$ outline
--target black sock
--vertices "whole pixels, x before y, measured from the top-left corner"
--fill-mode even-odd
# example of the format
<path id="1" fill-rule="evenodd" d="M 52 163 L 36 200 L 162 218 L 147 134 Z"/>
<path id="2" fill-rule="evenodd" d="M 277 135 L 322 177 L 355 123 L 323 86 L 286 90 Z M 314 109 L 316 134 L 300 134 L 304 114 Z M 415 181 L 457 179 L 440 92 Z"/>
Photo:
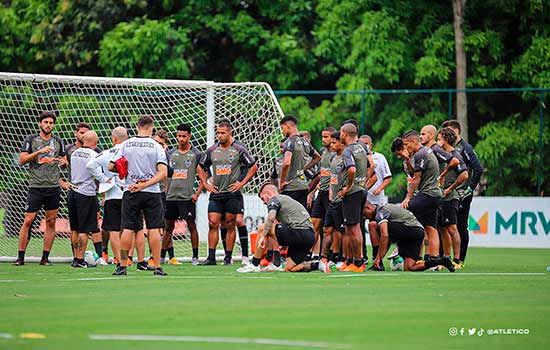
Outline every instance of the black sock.
<path id="1" fill-rule="evenodd" d="M 453 261 L 455 264 L 459 264 L 460 262 L 461 261 L 457 258 L 454 258 Z"/>
<path id="2" fill-rule="evenodd" d="M 266 256 L 266 260 L 271 261 L 273 257 L 274 253 L 274 251 L 272 250 L 268 250 Z"/>
<path id="3" fill-rule="evenodd" d="M 310 266 L 311 271 L 318 270 L 319 268 L 319 262 L 313 262 L 310 264 L 311 268 Z"/>
<path id="4" fill-rule="evenodd" d="M 339 253 L 337 252 L 333 252 L 332 255 L 331 261 L 336 264 L 339 260 Z"/>
<path id="5" fill-rule="evenodd" d="M 220 233 L 223 246 L 224 250 L 224 252 L 227 248 L 226 244 L 227 228 L 220 228 Z"/>
<path id="6" fill-rule="evenodd" d="M 247 227 L 245 226 L 240 226 L 239 228 L 238 226 L 238 231 L 240 243 L 241 244 L 242 256 L 248 256 L 248 234 Z"/>
<path id="7" fill-rule="evenodd" d="M 198 248 L 194 248 L 192 249 L 193 251 L 193 258 L 198 258 L 198 253 L 199 249 Z"/>
<path id="8" fill-rule="evenodd" d="M 167 250 L 165 249 L 161 249 L 161 257 L 163 260 L 166 256 Z"/>
<path id="9" fill-rule="evenodd" d="M 346 263 L 347 265 L 351 265 L 353 262 L 353 258 L 346 258 Z"/>
<path id="10" fill-rule="evenodd" d="M 18 259 L 22 261 L 24 260 L 25 252 L 26 251 L 18 251 Z"/>
<path id="11" fill-rule="evenodd" d="M 96 254 L 98 254 L 99 257 L 102 257 L 102 242 L 95 242 L 94 244 L 93 242 Z"/>
<path id="12" fill-rule="evenodd" d="M 174 258 L 174 247 L 171 247 L 167 249 L 168 254 L 170 259 Z"/>
<path id="13" fill-rule="evenodd" d="M 380 246 L 373 246 L 372 248 L 373 254 L 372 252 L 373 260 L 377 259 L 376 258 L 378 253 L 379 247 Z"/>
<path id="14" fill-rule="evenodd" d="M 306 262 L 311 260 L 311 252 L 308 252 L 305 257 L 304 260 L 305 262 L 306 260 Z"/>
<path id="15" fill-rule="evenodd" d="M 128 260 L 132 262 L 133 262 L 133 256 L 128 256 Z"/>
<path id="16" fill-rule="evenodd" d="M 208 251 L 208 260 L 213 261 L 215 261 L 215 257 L 216 249 L 209 248 Z"/>
<path id="17" fill-rule="evenodd" d="M 317 255 L 313 255 L 312 258 L 312 260 L 319 260 L 319 256 Z"/>
<path id="18" fill-rule="evenodd" d="M 47 261 L 50 253 L 49 251 L 45 251 L 44 249 L 42 256 L 41 261 Z"/>
<path id="19" fill-rule="evenodd" d="M 279 250 L 275 250 L 274 253 L 274 257 L 273 264 L 278 267 L 279 266 L 281 265 L 281 257 L 280 252 Z"/>
<path id="20" fill-rule="evenodd" d="M 354 259 L 354 262 L 355 266 L 360 267 L 363 265 L 363 259 Z"/>
<path id="21" fill-rule="evenodd" d="M 225 260 L 227 261 L 231 261 L 232 257 L 232 251 L 226 250 L 225 253 Z"/>
<path id="22" fill-rule="evenodd" d="M 102 247 L 102 252 L 108 254 L 108 247 L 104 247 L 103 249 Z"/>
<path id="23" fill-rule="evenodd" d="M 258 267 L 260 263 L 260 259 L 259 258 L 253 257 L 252 260 L 252 264 L 257 267 L 257 265 Z"/>

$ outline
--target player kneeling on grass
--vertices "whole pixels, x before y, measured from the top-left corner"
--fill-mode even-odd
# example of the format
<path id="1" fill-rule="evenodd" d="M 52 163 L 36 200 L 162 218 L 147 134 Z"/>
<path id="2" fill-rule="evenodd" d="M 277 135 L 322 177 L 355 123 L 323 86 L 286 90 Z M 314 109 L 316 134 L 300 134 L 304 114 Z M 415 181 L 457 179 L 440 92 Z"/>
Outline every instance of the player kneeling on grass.
<path id="1" fill-rule="evenodd" d="M 279 245 L 288 246 L 288 257 L 286 261 L 285 268 L 285 272 L 309 272 L 318 269 L 327 273 L 330 271 L 327 265 L 321 262 L 303 261 L 314 243 L 315 236 L 311 219 L 306 209 L 297 201 L 288 196 L 279 194 L 277 187 L 271 184 L 264 184 L 260 189 L 259 195 L 263 202 L 267 205 L 268 211 L 268 216 L 265 223 L 262 228 L 258 230 L 258 236 L 255 253 L 251 264 L 242 267 L 237 270 L 239 272 L 261 272 L 259 264 L 268 239 L 273 241 L 273 247 L 277 253 Z M 280 270 L 280 257 L 275 256 L 273 267 L 270 266 L 269 271 Z M 280 224 L 275 224 L 276 219 Z"/>
<path id="2" fill-rule="evenodd" d="M 374 229 L 379 236 L 379 249 L 374 261 L 375 269 L 382 270 L 380 266 L 387 252 L 390 242 L 397 243 L 399 253 L 404 259 L 404 271 L 422 271 L 438 265 L 444 265 L 451 273 L 455 271 L 452 262 L 449 257 L 439 257 L 425 261 L 419 261 L 421 252 L 421 248 L 424 237 L 424 228 L 411 212 L 394 204 L 388 204 L 376 206 L 367 201 L 363 208 L 363 215 L 370 220 L 375 220 L 377 225 Z"/>

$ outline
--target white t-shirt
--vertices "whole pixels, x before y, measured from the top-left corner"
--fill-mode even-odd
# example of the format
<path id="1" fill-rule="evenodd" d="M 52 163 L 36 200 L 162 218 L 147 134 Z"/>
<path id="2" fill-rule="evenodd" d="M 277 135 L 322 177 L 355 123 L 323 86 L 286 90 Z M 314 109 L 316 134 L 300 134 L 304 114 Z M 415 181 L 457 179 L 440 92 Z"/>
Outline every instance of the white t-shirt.
<path id="1" fill-rule="evenodd" d="M 95 158 L 97 154 L 94 150 L 86 147 L 80 147 L 72 153 L 71 160 L 71 183 L 77 187 L 74 191 L 83 195 L 90 196 L 95 196 L 97 187 L 93 176 L 87 168 L 87 164 L 90 160 Z"/>
<path id="2" fill-rule="evenodd" d="M 123 156 L 128 160 L 128 175 L 126 178 L 126 186 L 128 186 L 149 180 L 157 174 L 157 164 L 163 164 L 167 165 L 167 159 L 165 151 L 155 140 L 148 136 L 144 137 L 137 136 L 129 139 L 122 143 L 119 151 L 110 162 L 115 162 Z M 157 193 L 161 193 L 160 185 L 157 183 L 141 190 L 142 192 Z"/>
<path id="3" fill-rule="evenodd" d="M 373 158 L 375 165 L 374 171 L 377 178 L 376 183 L 372 186 L 367 195 L 367 199 L 370 203 L 378 205 L 388 204 L 388 198 L 382 190 L 379 195 L 375 196 L 371 193 L 376 189 L 382 184 L 383 180 L 387 178 L 392 176 L 392 174 L 387 161 L 384 155 L 377 152 L 373 152 Z"/>
<path id="4" fill-rule="evenodd" d="M 105 200 L 116 199 L 122 199 L 123 193 L 122 189 L 125 185 L 125 180 L 121 180 L 117 174 L 109 171 L 108 168 L 110 162 L 117 153 L 122 144 L 118 144 L 113 147 L 100 153 L 98 156 L 90 160 L 86 166 L 95 179 L 101 182 L 107 182 L 100 180 L 106 178 L 115 181 L 115 185 L 105 193 Z"/>

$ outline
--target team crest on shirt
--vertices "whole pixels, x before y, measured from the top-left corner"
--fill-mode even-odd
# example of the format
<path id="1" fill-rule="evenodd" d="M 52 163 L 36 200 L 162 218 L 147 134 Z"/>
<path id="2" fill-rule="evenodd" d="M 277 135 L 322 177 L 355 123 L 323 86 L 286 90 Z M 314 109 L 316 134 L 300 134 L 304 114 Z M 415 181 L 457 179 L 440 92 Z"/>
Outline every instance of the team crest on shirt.
<path id="1" fill-rule="evenodd" d="M 189 168 L 190 167 L 192 163 L 191 159 L 186 159 L 184 162 L 185 167 Z"/>
<path id="2" fill-rule="evenodd" d="M 235 157 L 233 155 L 229 155 L 228 157 L 228 161 L 231 163 L 234 161 Z"/>

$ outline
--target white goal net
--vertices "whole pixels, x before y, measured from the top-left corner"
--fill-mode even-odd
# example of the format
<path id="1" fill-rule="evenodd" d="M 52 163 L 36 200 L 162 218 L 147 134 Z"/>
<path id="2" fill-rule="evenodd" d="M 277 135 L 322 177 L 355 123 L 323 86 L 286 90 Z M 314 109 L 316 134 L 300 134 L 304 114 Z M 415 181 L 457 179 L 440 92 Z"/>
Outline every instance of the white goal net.
<path id="1" fill-rule="evenodd" d="M 168 131 L 170 148 L 177 147 L 175 135 L 177 125 L 184 122 L 191 125 L 193 137 L 192 144 L 202 152 L 215 141 L 215 123 L 221 119 L 229 119 L 234 127 L 234 137 L 246 145 L 256 157 L 259 170 L 251 183 L 244 188 L 245 198 L 245 220 L 249 233 L 255 231 L 258 223 L 262 220 L 264 210 L 255 196 L 260 184 L 268 179 L 273 158 L 277 155 L 280 136 L 278 125 L 282 112 L 270 86 L 266 83 L 218 83 L 206 81 L 187 81 L 41 75 L 29 74 L 0 73 L 0 258 L 7 260 L 17 256 L 18 235 L 23 219 L 27 193 L 28 169 L 17 162 L 25 136 L 38 133 L 38 116 L 43 110 L 56 112 L 57 119 L 53 134 L 62 138 L 67 145 L 73 143 L 76 123 L 87 122 L 100 138 L 99 148 L 104 149 L 112 147 L 110 136 L 112 129 L 117 126 L 125 126 L 131 136 L 135 135 L 135 124 L 139 115 L 147 114 L 154 115 L 156 128 Z M 62 201 L 56 227 L 56 239 L 51 252 L 52 257 L 72 257 L 67 216 L 66 193 L 62 193 Z M 30 232 L 31 237 L 26 256 L 31 257 L 41 257 L 44 227 L 43 212 L 40 212 Z M 179 222 L 174 235 L 176 257 L 191 257 L 191 246 L 186 226 Z M 207 239 L 207 195 L 203 193 L 197 207 L 197 222 L 202 243 Z M 201 243 L 200 256 L 205 255 L 205 245 Z"/>

